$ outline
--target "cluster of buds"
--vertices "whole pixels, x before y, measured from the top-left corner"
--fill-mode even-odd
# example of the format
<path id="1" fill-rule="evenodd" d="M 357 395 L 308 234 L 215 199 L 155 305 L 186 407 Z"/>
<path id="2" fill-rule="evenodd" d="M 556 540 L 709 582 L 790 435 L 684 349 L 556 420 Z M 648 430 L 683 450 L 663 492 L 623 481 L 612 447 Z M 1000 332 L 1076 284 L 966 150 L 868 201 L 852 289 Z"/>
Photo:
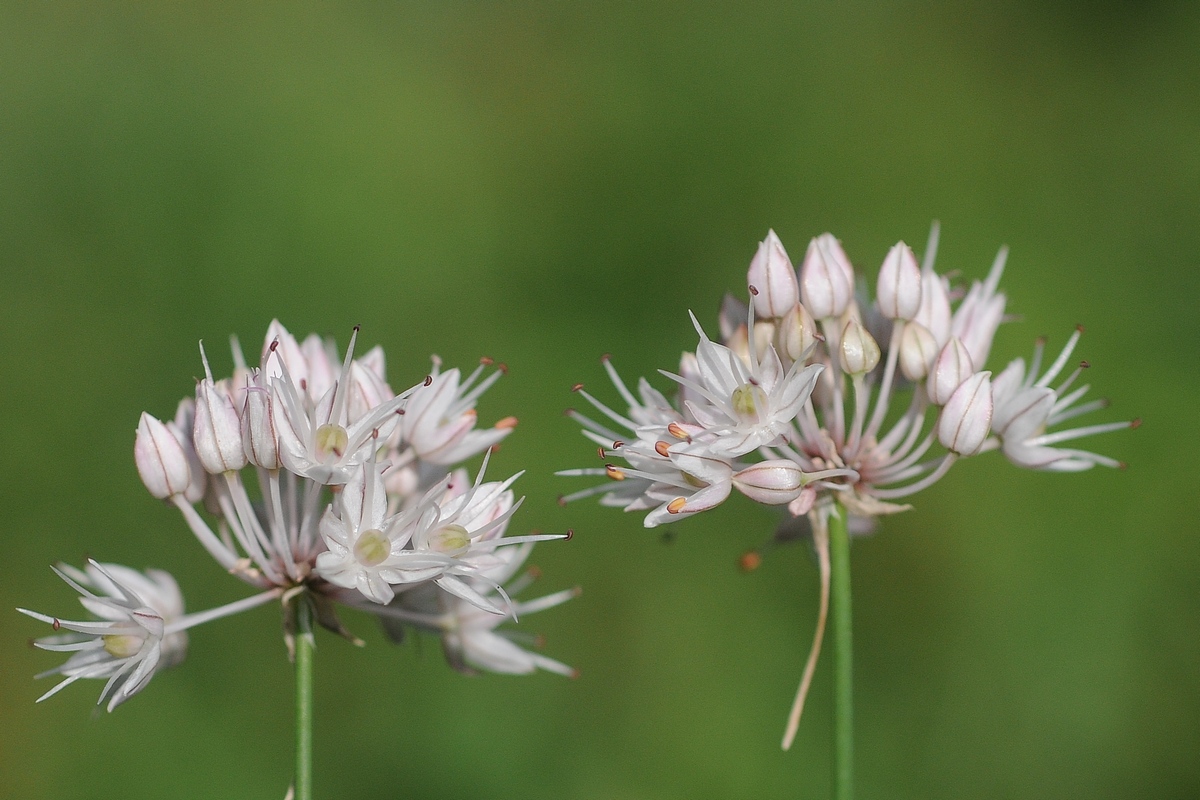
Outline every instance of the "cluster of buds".
<path id="1" fill-rule="evenodd" d="M 828 519 L 838 506 L 846 510 L 851 532 L 873 529 L 877 517 L 910 509 L 902 500 L 939 480 L 959 459 L 998 449 L 1015 465 L 1036 470 L 1075 471 L 1120 464 L 1110 457 L 1058 445 L 1078 438 L 1138 425 L 1137 420 L 1050 431 L 1062 422 L 1105 406 L 1105 400 L 1083 401 L 1089 387 L 1075 384 L 1088 363 L 1067 367 L 1082 330 L 1076 330 L 1055 360 L 1043 370 L 1043 342 L 1037 345 L 1031 364 L 1016 358 L 994 378 L 986 365 L 996 331 L 1005 319 L 1006 298 L 998 289 L 1008 250 L 1001 249 L 986 278 L 963 291 L 933 269 L 939 232 L 935 223 L 922 264 L 904 241 L 891 248 L 880 268 L 873 302 L 837 238 L 827 233 L 812 239 L 798 271 L 773 230 L 759 246 L 748 268 L 748 304 L 727 295 L 720 312 L 721 344 L 711 341 L 693 315 L 700 342 L 694 352 L 684 352 L 678 373 L 661 371 L 678 386 L 674 403 L 642 378 L 634 395 L 605 356 L 604 365 L 626 407 L 622 411 L 575 387 L 602 416 L 598 419 L 569 410 L 598 449 L 605 466 L 562 471 L 565 476 L 603 476 L 604 482 L 563 497 L 564 501 L 597 495 L 602 504 L 647 513 L 643 524 L 653 528 L 712 508 L 726 500 L 734 488 L 759 503 L 786 506 L 789 516 L 774 541 L 805 531 L 814 538 L 822 571 L 822 620 L 828 599 Z M 749 569 L 759 562 L 753 551 L 742 562 Z M 798 719 L 805 683 L 792 716 Z"/>
<path id="2" fill-rule="evenodd" d="M 559 604 L 573 595 L 570 590 L 523 603 L 509 597 L 529 576 L 516 576 L 536 541 L 569 538 L 570 533 L 505 536 L 509 521 L 521 503 L 509 488 L 520 474 L 501 482 L 483 480 L 489 453 L 517 424 L 511 416 L 486 429 L 477 426 L 476 400 L 504 371 L 486 359 L 465 380 L 458 369 L 443 370 L 437 358 L 424 381 L 397 394 L 388 385 L 381 347 L 354 359 L 356 328 L 344 358 L 339 360 L 333 342 L 313 335 L 299 342 L 277 321 L 270 324 L 257 367 L 249 367 L 235 339 L 233 377 L 216 380 L 201 347 L 205 376 L 166 423 L 144 412 L 137 427 L 134 451 L 137 469 L 150 494 L 177 507 L 199 542 L 223 569 L 258 590 L 253 596 L 199 614 L 183 615 L 183 598 L 170 574 L 92 563 L 84 573 L 65 566 L 56 571 L 81 594 L 81 604 L 99 620 L 72 623 L 32 612 L 25 613 L 71 632 L 36 641 L 39 648 L 78 651 L 54 673 L 66 676 L 45 698 L 82 676 L 110 679 L 102 695 L 111 708 L 145 686 L 155 671 L 183 659 L 188 627 L 277 599 L 282 602 L 289 650 L 297 634 L 297 603 L 309 603 L 318 623 L 357 642 L 338 621 L 337 604 L 372 612 L 395 639 L 406 625 L 439 634 L 451 664 L 461 669 L 525 674 L 540 668 L 571 675 L 566 665 L 514 645 L 497 626 L 507 618 Z M 473 480 L 459 463 L 484 452 L 483 466 Z"/>

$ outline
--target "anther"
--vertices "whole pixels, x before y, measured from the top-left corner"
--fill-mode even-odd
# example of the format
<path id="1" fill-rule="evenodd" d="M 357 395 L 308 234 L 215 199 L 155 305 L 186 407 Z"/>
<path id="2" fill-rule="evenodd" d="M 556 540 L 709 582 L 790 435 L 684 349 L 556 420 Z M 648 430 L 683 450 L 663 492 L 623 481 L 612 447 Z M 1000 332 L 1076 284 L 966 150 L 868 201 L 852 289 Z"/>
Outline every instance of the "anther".
<path id="1" fill-rule="evenodd" d="M 761 565 L 762 557 L 758 552 L 753 550 L 745 553 L 739 560 L 739 567 L 742 572 L 750 572 L 755 570 Z"/>
<path id="2" fill-rule="evenodd" d="M 669 457 L 669 449 L 670 445 L 666 442 L 662 441 L 657 441 L 654 446 L 655 451 L 661 456 L 665 458 Z"/>
<path id="3" fill-rule="evenodd" d="M 673 436 L 682 440 L 690 440 L 690 438 L 686 431 L 677 422 L 672 422 L 667 427 L 667 431 Z"/>
<path id="4" fill-rule="evenodd" d="M 357 324 L 353 326 L 353 332 L 356 334 L 360 332 L 361 330 L 361 324 Z"/>
<path id="5" fill-rule="evenodd" d="M 607 453 L 606 449 L 602 447 L 598 447 L 597 451 L 599 455 L 602 460 L 607 458 Z"/>
<path id="6" fill-rule="evenodd" d="M 1090 364 L 1088 361 L 1084 360 L 1080 362 L 1079 367 L 1082 369 L 1086 369 L 1090 368 Z"/>
<path id="7" fill-rule="evenodd" d="M 681 512 L 686 504 L 686 499 L 682 497 L 678 497 L 670 502 L 667 506 L 668 513 L 673 514 L 677 514 Z"/>
<path id="8" fill-rule="evenodd" d="M 1083 334 L 1085 329 L 1083 324 L 1077 324 L 1075 329 L 1078 333 Z"/>
<path id="9" fill-rule="evenodd" d="M 601 356 L 601 362 L 606 363 L 611 360 L 611 353 L 606 353 Z"/>
<path id="10" fill-rule="evenodd" d="M 750 294 L 754 296 L 758 296 L 759 290 L 753 285 L 749 285 L 748 288 Z"/>
<path id="11" fill-rule="evenodd" d="M 506 363 L 502 362 L 496 365 L 499 372 L 503 374 L 508 374 L 508 367 Z"/>
<path id="12" fill-rule="evenodd" d="M 61 626 L 61 621 L 57 618 L 55 618 L 52 623 L 52 629 L 56 631 L 60 630 Z"/>
<path id="13" fill-rule="evenodd" d="M 573 529 L 568 529 L 565 536 L 564 541 L 569 541 L 573 538 L 574 534 Z"/>
<path id="14" fill-rule="evenodd" d="M 485 356 L 480 358 L 480 363 L 484 366 L 491 366 L 495 361 L 490 357 Z"/>
<path id="15" fill-rule="evenodd" d="M 573 392 L 577 392 L 584 388 L 584 383 L 577 383 L 572 386 L 571 391 Z"/>
<path id="16" fill-rule="evenodd" d="M 518 423 L 518 418 L 514 416 L 508 416 L 495 423 L 494 427 L 498 429 L 511 429 L 516 427 Z"/>
<path id="17" fill-rule="evenodd" d="M 625 473 L 619 468 L 608 463 L 605 467 L 607 477 L 613 480 L 620 481 L 625 479 L 626 477 Z"/>
<path id="18" fill-rule="evenodd" d="M 423 385 L 427 387 L 431 385 L 433 381 L 433 377 L 428 374 L 424 380 Z"/>
<path id="19" fill-rule="evenodd" d="M 612 445 L 612 449 L 615 450 L 619 449 L 625 445 L 624 441 L 618 440 L 614 440 Z"/>
<path id="20" fill-rule="evenodd" d="M 536 566 L 530 566 L 526 571 L 530 578 L 534 580 L 540 579 L 542 576 L 542 572 L 540 568 Z"/>
<path id="21" fill-rule="evenodd" d="M 556 502 L 560 507 L 564 507 L 567 505 L 566 500 L 564 495 L 560 494 L 557 498 Z"/>
<path id="22" fill-rule="evenodd" d="M 1130 422 L 1129 426 L 1132 430 L 1140 427 L 1142 423 L 1141 418 L 1135 418 Z"/>

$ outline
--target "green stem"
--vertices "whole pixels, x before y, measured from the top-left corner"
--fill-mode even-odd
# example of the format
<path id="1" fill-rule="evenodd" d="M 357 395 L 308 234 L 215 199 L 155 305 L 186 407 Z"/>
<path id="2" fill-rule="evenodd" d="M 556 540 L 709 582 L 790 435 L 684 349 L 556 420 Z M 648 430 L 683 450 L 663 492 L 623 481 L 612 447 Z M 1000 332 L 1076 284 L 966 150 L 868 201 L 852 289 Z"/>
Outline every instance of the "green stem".
<path id="1" fill-rule="evenodd" d="M 296 682 L 296 747 L 295 800 L 311 800 L 312 796 L 313 663 L 312 608 L 306 596 L 297 597 L 296 615 L 297 627 L 295 654 Z"/>
<path id="2" fill-rule="evenodd" d="M 833 639 L 834 691 L 834 725 L 833 796 L 836 800 L 853 800 L 853 715 L 851 597 L 849 545 L 846 511 L 839 503 L 829 519 L 831 573 L 831 619 Z"/>

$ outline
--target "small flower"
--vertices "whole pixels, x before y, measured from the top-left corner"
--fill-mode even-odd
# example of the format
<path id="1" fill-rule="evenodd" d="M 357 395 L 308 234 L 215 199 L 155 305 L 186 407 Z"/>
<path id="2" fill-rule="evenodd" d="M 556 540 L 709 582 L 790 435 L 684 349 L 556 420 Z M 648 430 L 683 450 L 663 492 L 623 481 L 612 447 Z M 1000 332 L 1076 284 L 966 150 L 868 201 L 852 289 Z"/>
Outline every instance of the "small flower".
<path id="1" fill-rule="evenodd" d="M 172 631 L 169 626 L 183 616 L 183 598 L 175 581 L 167 572 L 148 569 L 144 574 L 120 565 L 99 563 L 91 559 L 84 572 L 63 564 L 55 568 L 56 573 L 81 595 L 80 603 L 98 619 L 87 621 L 64 620 L 24 609 L 18 611 L 69 632 L 35 640 L 34 645 L 45 650 L 73 653 L 63 665 L 36 676 L 61 675 L 65 678 L 37 700 L 44 700 L 80 678 L 107 678 L 98 702 L 108 701 L 108 712 L 145 687 L 156 672 L 180 662 L 186 654 L 187 636 L 182 630 Z"/>
<path id="2" fill-rule="evenodd" d="M 1001 442 L 1001 449 L 1011 462 L 1023 468 L 1064 472 L 1085 470 L 1097 465 L 1118 467 L 1121 463 L 1111 458 L 1079 449 L 1053 447 L 1060 442 L 1139 425 L 1139 420 L 1107 423 L 1048 433 L 1049 428 L 1067 420 L 1107 406 L 1103 399 L 1080 403 L 1089 387 L 1085 385 L 1067 392 L 1088 363 L 1083 361 L 1055 390 L 1049 387 L 1066 365 L 1082 333 L 1079 327 L 1072 335 L 1056 360 L 1040 378 L 1035 376 L 1042 360 L 1044 342 L 1039 341 L 1027 376 L 1025 361 L 1019 358 L 1009 363 L 993 383 L 995 406 L 992 429 Z"/>
<path id="3" fill-rule="evenodd" d="M 500 369 L 480 381 L 484 368 L 492 363 L 485 359 L 465 381 L 457 368 L 441 372 L 441 361 L 435 357 L 432 371 L 425 383 L 413 389 L 401 422 L 401 437 L 421 459 L 434 464 L 450 464 L 462 461 L 484 451 L 506 437 L 516 425 L 516 419 L 509 417 L 487 430 L 476 430 L 477 417 L 475 402 L 503 373 Z"/>
<path id="4" fill-rule="evenodd" d="M 692 314 L 692 322 L 700 338 L 696 353 L 698 375 L 695 380 L 664 371 L 665 375 L 689 390 L 696 399 L 686 404 L 692 416 L 712 437 L 707 443 L 714 455 L 737 457 L 774 442 L 786 432 L 812 392 L 823 366 L 816 364 L 806 366 L 797 360 L 786 373 L 773 346 L 768 346 L 761 360 L 755 357 L 755 347 L 750 350 L 750 364 L 745 363 L 728 348 L 712 342 Z"/>
<path id="5" fill-rule="evenodd" d="M 391 605 L 376 611 L 386 625 L 394 621 L 439 634 L 447 660 L 457 670 L 470 673 L 478 670 L 506 674 L 529 674 L 540 669 L 571 677 L 576 675 L 575 670 L 560 662 L 519 646 L 515 640 L 520 635 L 499 627 L 507 618 L 481 610 L 475 603 L 434 591 L 429 585 L 399 595 Z M 532 570 L 510 582 L 531 553 L 533 544 L 529 542 L 504 550 L 499 562 L 481 575 L 476 587 L 480 593 L 496 602 L 508 602 L 515 617 L 550 609 L 579 595 L 578 589 L 568 589 L 529 601 L 513 601 L 508 598 L 528 585 L 536 577 Z M 498 587 L 508 582 L 502 596 Z"/>

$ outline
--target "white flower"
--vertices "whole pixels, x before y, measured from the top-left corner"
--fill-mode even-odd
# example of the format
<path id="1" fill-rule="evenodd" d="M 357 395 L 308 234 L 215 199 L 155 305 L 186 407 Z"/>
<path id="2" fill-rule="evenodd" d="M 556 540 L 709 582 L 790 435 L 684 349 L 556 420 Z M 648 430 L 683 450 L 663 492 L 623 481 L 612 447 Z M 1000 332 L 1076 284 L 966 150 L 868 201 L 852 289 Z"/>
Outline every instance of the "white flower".
<path id="1" fill-rule="evenodd" d="M 519 646 L 514 640 L 520 635 L 499 627 L 507 618 L 481 610 L 475 603 L 437 591 L 430 585 L 402 593 L 392 605 L 376 611 L 386 622 L 393 620 L 440 634 L 447 661 L 464 673 L 479 670 L 507 674 L 528 674 L 540 669 L 572 677 L 576 675 L 575 670 L 560 662 Z M 509 604 L 515 616 L 522 616 L 554 607 L 578 595 L 578 589 L 568 589 L 529 601 L 512 601 L 508 594 L 516 594 L 536 577 L 532 571 L 509 582 L 525 562 L 534 544 L 527 542 L 516 547 L 506 548 L 495 565 L 481 575 L 482 580 L 476 582 L 478 591 L 496 602 L 502 601 Z M 510 583 L 502 597 L 498 587 L 506 583 Z"/>
<path id="2" fill-rule="evenodd" d="M 727 347 L 714 343 L 707 337 L 695 316 L 690 315 L 700 339 L 696 352 L 696 362 L 699 373 L 695 380 L 668 372 L 662 372 L 695 395 L 686 405 L 694 419 L 712 438 L 708 443 L 714 456 L 737 457 L 774 442 L 790 429 L 792 422 L 811 394 L 824 365 L 795 362 L 786 373 L 773 346 L 768 345 L 761 359 L 757 357 L 755 347 L 750 348 L 750 364 L 745 363 Z"/>
<path id="3" fill-rule="evenodd" d="M 61 675 L 65 678 L 37 700 L 44 700 L 77 680 L 85 678 L 107 678 L 98 702 L 108 701 L 108 712 L 145 687 L 157 671 L 181 662 L 186 653 L 187 635 L 181 630 L 171 631 L 168 626 L 183 616 L 183 598 L 175 581 L 167 572 L 150 569 L 144 574 L 123 566 L 90 561 L 84 572 L 63 564 L 54 571 L 81 595 L 80 603 L 98 619 L 87 621 L 64 620 L 24 609 L 18 611 L 69 632 L 39 639 L 33 644 L 44 650 L 73 653 L 64 664 L 36 676 Z"/>
<path id="4" fill-rule="evenodd" d="M 1040 378 L 1036 376 L 1043 356 L 1044 342 L 1037 343 L 1033 360 L 1027 375 L 1024 359 L 1018 358 L 1011 362 L 993 383 L 995 410 L 991 429 L 1000 438 L 1002 450 L 1012 463 L 1025 468 L 1053 471 L 1082 471 L 1097 465 L 1118 467 L 1121 463 L 1109 457 L 1077 449 L 1054 447 L 1058 443 L 1082 437 L 1140 425 L 1139 420 L 1108 423 L 1048 433 L 1048 428 L 1075 417 L 1107 406 L 1103 399 L 1080 403 L 1089 388 L 1085 385 L 1067 392 L 1087 363 L 1083 361 L 1055 390 L 1049 386 L 1063 370 L 1082 333 L 1081 327 L 1074 332 L 1058 357 Z"/>
<path id="5" fill-rule="evenodd" d="M 480 453 L 505 438 L 517 424 L 515 418 L 510 417 L 503 419 L 490 429 L 477 430 L 475 404 L 480 395 L 500 377 L 502 370 L 494 372 L 486 378 L 479 380 L 485 367 L 492 363 L 487 359 L 465 380 L 460 381 L 460 371 L 455 368 L 441 373 L 441 360 L 435 357 L 431 374 L 424 383 L 413 389 L 401 421 L 401 439 L 410 445 L 419 457 L 429 463 L 443 465 L 459 462 Z"/>
<path id="6" fill-rule="evenodd" d="M 410 547 L 418 521 L 428 508 L 424 506 L 408 510 L 393 516 L 387 516 L 387 500 L 382 478 L 374 460 L 360 466 L 322 518 L 319 530 L 328 550 L 317 555 L 315 569 L 317 575 L 337 586 L 355 590 L 375 603 L 388 604 L 395 595 L 393 586 L 437 578 L 455 563 L 446 553 L 418 552 Z"/>

